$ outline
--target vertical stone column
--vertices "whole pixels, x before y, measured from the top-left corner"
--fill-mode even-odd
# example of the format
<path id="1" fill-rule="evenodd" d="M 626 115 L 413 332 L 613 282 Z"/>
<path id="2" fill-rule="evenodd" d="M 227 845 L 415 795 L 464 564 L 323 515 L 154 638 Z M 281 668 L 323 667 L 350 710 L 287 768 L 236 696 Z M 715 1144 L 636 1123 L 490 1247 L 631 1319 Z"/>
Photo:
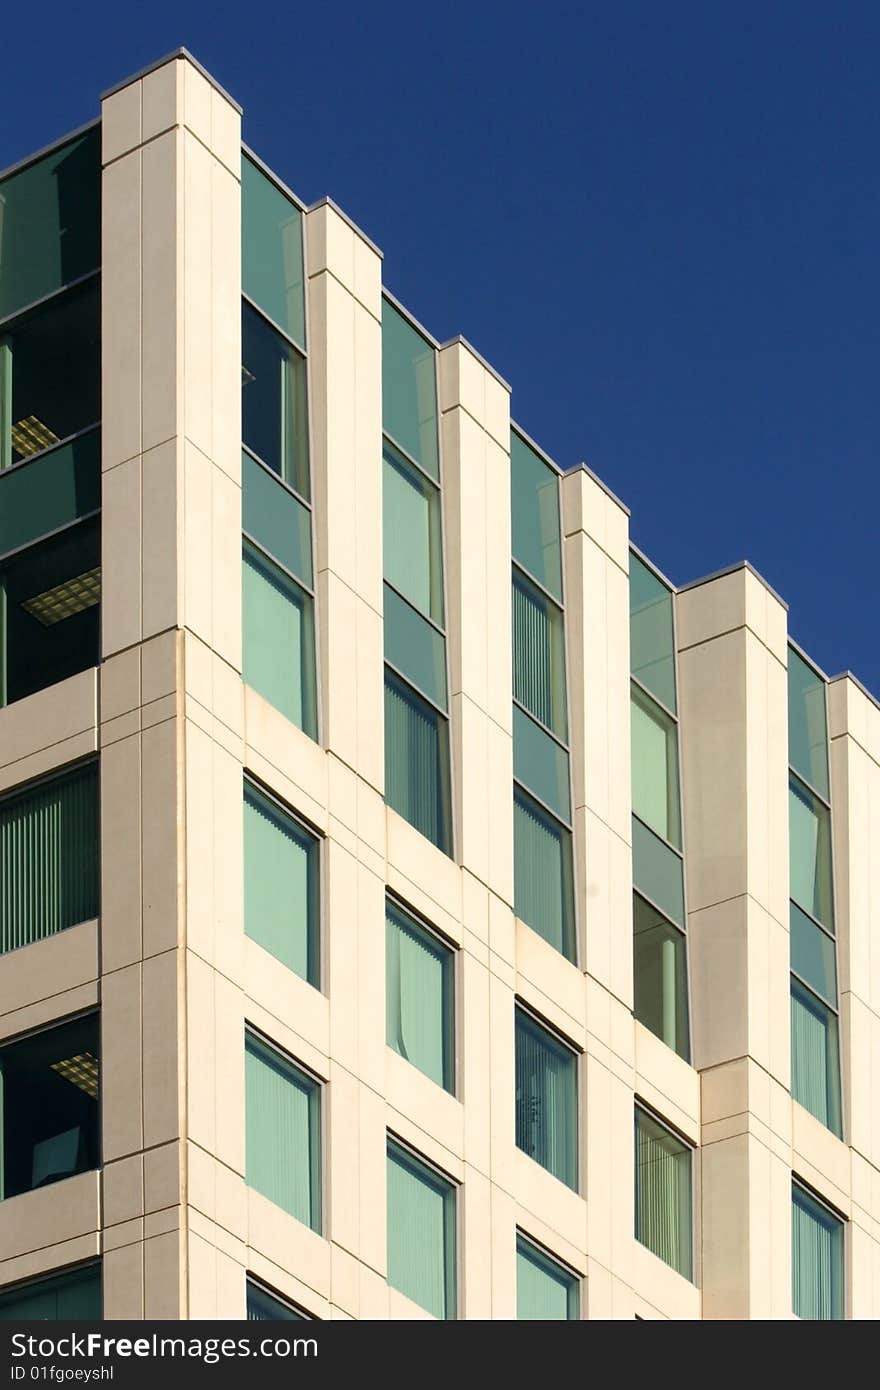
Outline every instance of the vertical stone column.
<path id="1" fill-rule="evenodd" d="M 677 596 L 678 656 L 694 1062 L 701 1074 L 702 1141 L 700 1178 L 702 1229 L 698 1244 L 705 1318 L 788 1317 L 791 1310 L 790 1224 L 791 1106 L 788 1094 L 790 1067 L 787 751 L 787 643 L 785 606 L 748 566 L 689 586 Z"/>
<path id="2" fill-rule="evenodd" d="M 238 108 L 182 53 L 110 93 L 103 101 L 103 434 L 101 750 L 102 820 L 101 964 L 106 1317 L 187 1317 L 192 1234 L 185 1207 L 188 1189 L 187 1139 L 230 1157 L 205 1116 L 215 1087 L 212 1008 L 219 937 L 240 932 L 241 785 L 240 600 L 240 122 Z"/>
<path id="3" fill-rule="evenodd" d="M 845 1137 L 850 1147 L 851 1187 L 848 1239 L 849 1317 L 872 1319 L 880 1317 L 880 1237 L 880 954 L 880 707 L 851 676 L 844 675 L 830 682 L 828 700 L 836 897 Z"/>
<path id="4" fill-rule="evenodd" d="M 586 1039 L 585 1082 L 589 1121 L 585 1131 L 589 1316 L 599 1318 L 633 1316 L 630 1292 L 633 1236 L 633 1028 L 631 789 L 629 713 L 629 543 L 627 510 L 583 467 L 563 476 L 562 490 L 566 604 L 566 633 L 574 818 L 575 868 L 580 960 L 585 976 Z"/>

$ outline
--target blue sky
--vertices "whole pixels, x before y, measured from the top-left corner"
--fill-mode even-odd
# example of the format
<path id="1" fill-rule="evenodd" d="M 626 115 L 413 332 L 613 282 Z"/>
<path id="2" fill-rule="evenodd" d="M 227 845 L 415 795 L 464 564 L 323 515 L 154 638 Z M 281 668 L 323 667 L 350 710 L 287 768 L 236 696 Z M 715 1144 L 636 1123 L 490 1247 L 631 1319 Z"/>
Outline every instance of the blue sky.
<path id="1" fill-rule="evenodd" d="M 472 3 L 207 4 L 151 0 L 150 6 L 13 7 L 4 18 L 5 53 L 0 168 L 97 114 L 99 91 L 183 43 L 245 107 L 244 138 L 307 202 L 329 193 L 385 251 L 385 283 L 441 340 L 461 332 L 511 381 L 514 417 L 564 468 L 584 458 L 632 509 L 632 537 L 677 584 L 748 558 L 790 604 L 790 632 L 829 674 L 848 668 L 880 695 L 877 548 L 880 424 L 880 178 L 878 174 L 880 5 L 851 2 L 620 0 L 585 5 Z"/>

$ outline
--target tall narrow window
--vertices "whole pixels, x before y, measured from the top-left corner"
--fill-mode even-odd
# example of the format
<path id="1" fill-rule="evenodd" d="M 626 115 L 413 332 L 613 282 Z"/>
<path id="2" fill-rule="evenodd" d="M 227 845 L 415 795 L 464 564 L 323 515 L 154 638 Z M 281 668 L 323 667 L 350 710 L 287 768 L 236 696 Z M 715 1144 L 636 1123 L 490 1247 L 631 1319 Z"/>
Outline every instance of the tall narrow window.
<path id="1" fill-rule="evenodd" d="M 514 886 L 516 915 L 570 960 L 576 960 L 573 865 L 571 845 L 572 818 L 566 687 L 560 516 L 558 473 L 520 434 L 511 432 L 511 494 L 514 789 Z"/>
<path id="2" fill-rule="evenodd" d="M 387 1152 L 387 1239 L 388 1283 L 438 1319 L 451 1319 L 456 1317 L 456 1188 L 450 1181 L 389 1138 Z"/>
<path id="3" fill-rule="evenodd" d="M 811 1195 L 797 1182 L 792 1183 L 792 1279 L 793 1311 L 800 1318 L 818 1320 L 844 1319 L 844 1275 L 843 1271 L 844 1223 L 830 1209 Z"/>
<path id="4" fill-rule="evenodd" d="M 75 770 L 22 789 L 0 799 L 0 953 L 18 948 L 97 916 L 99 883 L 98 796 L 98 765 L 94 761 Z"/>
<path id="5" fill-rule="evenodd" d="M 454 952 L 389 898 L 386 904 L 386 1035 L 388 1045 L 430 1078 L 450 1092 L 454 1090 Z"/>
<path id="6" fill-rule="evenodd" d="M 515 1106 L 517 1146 L 566 1185 L 577 1191 L 578 1141 L 578 1059 L 574 1052 L 522 1009 L 517 1008 L 515 1022 L 516 1095 Z"/>
<path id="7" fill-rule="evenodd" d="M 386 800 L 390 806 L 448 855 L 453 853 L 449 751 L 447 662 L 444 616 L 440 470 L 436 394 L 436 353 L 428 341 L 387 298 L 383 303 L 383 518 Z"/>
<path id="8" fill-rule="evenodd" d="M 321 1085 L 291 1061 L 249 1031 L 246 1035 L 246 1181 L 253 1187 L 297 1219 L 317 1231 L 321 1231 L 321 1161 Z"/>
<path id="9" fill-rule="evenodd" d="M 579 1280 L 575 1275 L 524 1237 L 518 1234 L 516 1246 L 517 1286 L 517 1320 L 576 1320 L 579 1315 Z"/>
<path id="10" fill-rule="evenodd" d="M 9 1198 L 100 1166 L 100 1141 L 98 1107 L 100 1064 L 98 1015 L 92 1014 L 27 1035 L 0 1047 L 0 1097 L 2 1101 L 2 1170 L 0 1174 L 0 1197 Z"/>
<path id="11" fill-rule="evenodd" d="M 244 786 L 244 924 L 246 934 L 316 988 L 320 983 L 320 901 L 319 878 L 320 847 L 318 839 L 271 797 L 246 780 Z"/>
<path id="12" fill-rule="evenodd" d="M 680 788 L 675 646 L 672 591 L 633 551 L 630 556 L 631 733 L 633 840 L 634 1012 L 637 1019 L 686 1060 L 690 1057 L 687 954 Z"/>
<path id="13" fill-rule="evenodd" d="M 837 1135 L 841 1133 L 840 1067 L 837 972 L 825 681 L 790 645 L 788 679 L 790 784 L 789 792 L 791 1005 L 792 1096 Z"/>
<path id="14" fill-rule="evenodd" d="M 94 1264 L 5 1289 L 0 1294 L 0 1319 L 21 1322 L 42 1320 L 97 1321 L 102 1317 L 101 1264 Z"/>
<path id="15" fill-rule="evenodd" d="M 688 1279 L 693 1278 L 692 1171 L 692 1149 L 647 1112 L 637 1105 L 635 1111 L 635 1237 L 656 1255 Z"/>
<path id="16" fill-rule="evenodd" d="M 317 720 L 314 593 L 303 245 L 301 209 L 250 157 L 242 156 L 242 371 L 243 679 L 313 739 L 318 737 Z"/>

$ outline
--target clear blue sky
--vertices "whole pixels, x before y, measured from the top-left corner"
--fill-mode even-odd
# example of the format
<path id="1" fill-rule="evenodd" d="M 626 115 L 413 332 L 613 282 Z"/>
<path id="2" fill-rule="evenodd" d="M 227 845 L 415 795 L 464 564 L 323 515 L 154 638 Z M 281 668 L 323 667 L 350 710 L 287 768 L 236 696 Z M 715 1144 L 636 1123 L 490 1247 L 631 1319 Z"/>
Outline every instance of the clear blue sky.
<path id="1" fill-rule="evenodd" d="M 0 168 L 98 113 L 98 92 L 181 44 L 187 46 L 245 108 L 244 138 L 308 202 L 329 193 L 385 250 L 385 282 L 440 339 L 463 333 L 513 385 L 513 416 L 564 467 L 585 459 L 632 508 L 632 538 L 679 584 L 747 557 L 790 604 L 790 631 L 830 675 L 848 667 L 880 695 L 878 587 L 880 252 L 879 93 L 880 5 L 851 0 L 619 1 L 580 4 L 454 3 L 197 3 L 124 5 L 12 6 L 5 15 Z"/>

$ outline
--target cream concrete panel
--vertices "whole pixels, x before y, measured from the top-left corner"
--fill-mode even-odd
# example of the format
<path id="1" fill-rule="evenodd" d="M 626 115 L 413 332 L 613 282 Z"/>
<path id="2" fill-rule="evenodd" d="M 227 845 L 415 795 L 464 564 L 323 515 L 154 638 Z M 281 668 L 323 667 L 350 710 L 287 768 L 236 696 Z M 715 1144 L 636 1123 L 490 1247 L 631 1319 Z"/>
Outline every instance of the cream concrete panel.
<path id="1" fill-rule="evenodd" d="M 637 1020 L 634 1025 L 635 1044 L 636 1082 L 639 1093 L 645 1101 L 666 1118 L 695 1144 L 699 1141 L 700 1111 L 700 1074 Z"/>
<path id="2" fill-rule="evenodd" d="M 492 1097 L 495 1060 L 491 1049 L 490 1012 L 490 979 L 488 971 L 468 953 L 460 953 L 456 960 L 456 983 L 457 1093 L 463 1103 L 463 1154 L 468 1165 L 486 1174 L 490 1173 Z"/>
<path id="3" fill-rule="evenodd" d="M 453 782 L 459 854 L 462 864 L 484 882 L 489 882 L 489 843 L 490 807 L 501 797 L 510 798 L 510 782 L 495 787 L 489 784 L 488 721 L 483 711 L 465 695 L 457 694 L 451 700 L 451 726 L 453 753 Z"/>
<path id="4" fill-rule="evenodd" d="M 461 409 L 451 409 L 441 417 L 441 444 L 443 463 L 443 502 L 444 506 L 450 690 L 452 696 L 464 691 L 483 711 L 487 708 L 488 684 L 487 636 L 488 631 L 486 520 L 490 500 L 487 495 L 486 438 L 480 426 Z M 509 606 L 505 625 L 510 628 Z"/>
<path id="5" fill-rule="evenodd" d="M 0 768 L 0 793 L 4 793 L 14 787 L 19 786 L 82 759 L 95 751 L 98 742 L 95 730 L 82 733 L 30 756 Z"/>
<path id="6" fill-rule="evenodd" d="M 745 1056 L 733 1061 L 703 1070 L 700 1074 L 702 1122 L 704 1126 L 722 1118 L 743 1113 L 749 1107 L 749 1061 Z"/>
<path id="7" fill-rule="evenodd" d="M 308 1282 L 304 1282 L 285 1267 L 277 1265 L 256 1250 L 250 1248 L 247 1252 L 248 1260 L 248 1272 L 281 1296 L 296 1304 L 304 1311 L 319 1319 L 328 1318 L 331 1312 L 331 1306 L 328 1300 L 321 1296 Z M 245 1280 L 242 1274 L 240 1307 L 244 1310 L 245 1290 Z M 306 1276 L 309 1272 L 306 1266 L 303 1271 Z"/>
<path id="8" fill-rule="evenodd" d="M 352 832 L 355 837 L 357 832 L 357 797 L 358 779 L 354 771 L 330 753 L 327 760 L 328 778 L 328 795 L 331 820 L 331 834 L 336 827 Z"/>
<path id="9" fill-rule="evenodd" d="M 39 1189 L 8 1198 L 0 1204 L 0 1249 L 5 1260 L 50 1245 L 68 1241 L 96 1230 L 100 1227 L 100 1173 L 96 1170 L 58 1181 Z"/>
<path id="10" fill-rule="evenodd" d="M 101 824 L 101 949 L 102 969 L 106 973 L 139 960 L 143 951 L 142 928 L 141 806 L 142 802 L 141 739 L 136 736 L 115 743 L 103 749 L 100 768 Z"/>
<path id="11" fill-rule="evenodd" d="M 384 1099 L 362 1085 L 359 1089 L 359 1161 L 356 1178 L 359 1194 L 360 1257 L 363 1262 L 384 1277 L 387 1270 L 387 1153 L 386 1110 Z"/>
<path id="12" fill-rule="evenodd" d="M 676 596 L 677 640 L 680 652 L 742 627 L 746 624 L 746 569 L 742 566 L 731 573 L 687 589 Z"/>
<path id="13" fill-rule="evenodd" d="M 103 723 L 139 709 L 141 702 L 141 649 L 135 648 L 106 659 L 99 669 L 99 693 L 100 717 Z"/>
<path id="14" fill-rule="evenodd" d="M 679 652 L 679 695 L 688 904 L 691 913 L 714 903 L 721 903 L 747 890 L 748 804 L 746 777 L 746 742 L 750 727 L 746 702 L 746 636 L 742 629 Z M 679 596 L 679 608 L 683 611 L 685 595 Z"/>
<path id="15" fill-rule="evenodd" d="M 495 1320 L 514 1320 L 516 1316 L 517 1297 L 516 1276 L 515 1242 L 518 1211 L 516 1202 L 494 1182 L 490 1189 L 488 1201 L 491 1223 L 491 1276 L 488 1283 L 488 1291 L 491 1297 L 491 1317 Z"/>
<path id="16" fill-rule="evenodd" d="M 757 1007 L 760 993 L 757 980 L 762 980 L 767 999 L 767 1036 L 766 1063 L 768 1071 L 787 1088 L 790 1084 L 791 1025 L 790 1020 L 790 942 L 788 928 L 750 904 L 749 950 L 752 979 L 750 986 L 750 1016 Z M 750 1017 L 751 1052 L 761 1061 L 762 1055 L 757 1046 L 758 1025 L 756 1019 Z"/>
<path id="17" fill-rule="evenodd" d="M 518 996 L 544 1017 L 568 1039 L 576 1050 L 584 1048 L 585 989 L 582 972 L 532 929 L 517 919 L 516 926 L 516 991 Z"/>
<path id="18" fill-rule="evenodd" d="M 324 639 L 320 644 L 320 666 L 323 742 L 353 769 L 358 767 L 357 711 L 358 685 L 352 670 L 351 651 L 351 634 L 357 631 L 357 598 L 354 592 L 329 569 L 318 573 L 317 594 L 322 620 Z"/>
<path id="19" fill-rule="evenodd" d="M 184 578 L 184 602 L 182 619 L 190 629 L 209 645 L 213 645 L 213 611 L 214 567 L 212 474 L 214 469 L 209 456 L 187 439 L 184 446 L 183 489 L 183 537 L 185 544 L 181 558 Z M 186 393 L 188 401 L 198 394 L 194 391 Z M 236 561 L 239 556 L 240 537 L 235 552 Z M 227 567 L 232 556 L 225 556 Z"/>
<path id="20" fill-rule="evenodd" d="M 317 528 L 317 571 L 328 567 L 356 593 L 357 577 L 357 478 L 363 464 L 358 449 L 356 410 L 357 359 L 356 354 L 356 303 L 340 282 L 327 274 L 309 283 L 309 306 L 312 317 L 310 364 L 312 381 L 314 451 L 313 470 Z M 373 453 L 378 457 L 380 432 L 373 438 Z M 375 423 L 382 429 L 377 410 Z"/>
<path id="21" fill-rule="evenodd" d="M 779 922 L 788 922 L 788 814 L 787 773 L 788 769 L 787 678 L 785 667 L 749 634 L 746 643 L 746 696 L 748 711 L 748 733 L 745 752 L 748 795 L 748 892 Z"/>
<path id="22" fill-rule="evenodd" d="M 330 1006 L 328 996 L 308 984 L 256 942 L 245 938 L 243 955 L 244 966 L 241 976 L 245 995 L 280 1022 L 295 1018 L 298 1031 L 323 1055 L 330 1055 Z"/>
<path id="23" fill-rule="evenodd" d="M 141 492 L 142 520 L 144 539 L 142 578 L 142 607 L 143 637 L 148 638 L 178 624 L 181 611 L 181 572 L 182 560 L 179 550 L 179 527 L 182 508 L 181 502 L 182 482 L 178 475 L 176 446 L 173 440 L 145 452 L 142 461 Z"/>
<path id="24" fill-rule="evenodd" d="M 147 451 L 180 433 L 182 405 L 179 376 L 182 325 L 178 299 L 183 262 L 183 248 L 180 233 L 182 217 L 183 131 L 178 129 L 163 134 L 142 148 L 142 411 L 143 449 Z M 146 82 L 144 91 L 146 131 Z"/>
<path id="25" fill-rule="evenodd" d="M 493 793 L 488 824 L 488 880 L 493 892 L 506 903 L 512 906 L 514 897 L 513 820 L 512 778 L 513 774 L 513 745 L 511 735 L 493 720 L 487 719 L 485 723 L 488 748 L 488 785 Z"/>
<path id="26" fill-rule="evenodd" d="M 408 901 L 418 904 L 413 892 L 407 885 L 418 885 L 435 907 L 425 908 L 425 914 L 442 929 L 446 930 L 443 920 L 437 917 L 437 910 L 456 921 L 461 922 L 462 906 L 461 872 L 455 863 L 391 808 L 386 807 L 388 874 L 389 886 L 396 889 Z"/>
<path id="27" fill-rule="evenodd" d="M 578 930 L 581 936 L 582 966 L 590 976 L 610 989 L 628 1008 L 632 1007 L 633 974 L 632 945 L 632 884 L 631 849 L 628 838 L 624 841 L 590 810 L 581 808 L 575 812 L 574 833 L 575 871 L 581 917 Z"/>
<path id="28" fill-rule="evenodd" d="M 224 95 L 212 86 L 211 91 L 211 148 L 216 157 L 233 174 L 236 179 L 240 179 L 241 160 L 241 118 L 239 113 Z"/>
<path id="29" fill-rule="evenodd" d="M 92 668 L 15 702 L 0 711 L 0 767 L 19 764 L 27 757 L 53 747 L 84 732 L 97 733 L 97 670 Z M 96 736 L 91 746 L 97 748 Z"/>
<path id="30" fill-rule="evenodd" d="M 357 1051 L 360 1080 L 379 1092 L 384 1084 L 385 1066 L 386 1000 L 385 967 L 385 882 L 363 864 L 359 864 L 357 874 L 358 893 L 357 952 L 359 995 L 357 1010 Z"/>
<path id="31" fill-rule="evenodd" d="M 326 812 L 328 796 L 326 755 L 322 749 L 249 686 L 245 686 L 245 714 L 246 766 L 285 800 L 320 829 L 326 829 Z"/>
<path id="32" fill-rule="evenodd" d="M 511 990 L 490 973 L 488 982 L 489 992 L 489 1056 L 490 1066 L 489 1100 L 491 1176 L 495 1184 L 516 1196 L 517 1162 L 518 1152 L 515 1145 L 515 1061 L 514 998 Z M 468 1098 L 466 1102 L 469 1111 L 471 1102 Z"/>
<path id="33" fill-rule="evenodd" d="M 459 1210 L 459 1260 L 458 1315 L 470 1319 L 489 1319 L 493 1316 L 492 1277 L 493 1255 L 491 1202 L 492 1187 L 488 1178 L 473 1168 L 466 1168 L 465 1179 L 457 1194 Z"/>
<path id="34" fill-rule="evenodd" d="M 493 967 L 498 973 L 503 967 L 511 968 L 515 962 L 516 920 L 512 909 L 508 903 L 498 898 L 494 893 L 489 893 L 489 942 Z"/>
<path id="35" fill-rule="evenodd" d="M 354 317 L 355 379 L 354 383 L 355 431 L 357 466 L 355 476 L 356 502 L 356 562 L 355 583 L 359 595 L 378 612 L 382 609 L 383 540 L 381 455 L 377 442 L 381 436 L 381 328 L 375 317 L 356 306 Z M 374 267 L 377 294 L 374 302 L 379 308 L 380 262 L 373 251 L 358 239 L 356 243 L 356 260 L 368 256 L 370 267 Z"/>
<path id="36" fill-rule="evenodd" d="M 357 771 L 379 793 L 384 794 L 385 780 L 384 747 L 383 625 L 380 616 L 366 603 L 358 598 L 356 608 L 356 674 L 355 694 L 357 717 Z"/>
<path id="37" fill-rule="evenodd" d="M 848 1146 L 798 1103 L 792 1101 L 792 1166 L 795 1173 L 816 1189 L 821 1196 L 845 1216 L 849 1215 L 851 1176 L 851 1156 Z"/>
<path id="38" fill-rule="evenodd" d="M 144 1211 L 144 1177 L 143 1156 L 139 1154 L 104 1166 L 101 1176 L 103 1197 L 102 1202 L 103 1221 L 105 1225 L 124 1223 L 142 1216 Z"/>
<path id="39" fill-rule="evenodd" d="M 224 975 L 241 981 L 244 967 L 243 906 L 243 835 L 242 830 L 243 796 L 242 766 L 239 758 L 232 756 L 218 744 L 214 744 L 212 762 L 213 805 L 211 809 L 213 837 L 212 856 L 216 963 Z"/>
<path id="40" fill-rule="evenodd" d="M 700 1320 L 705 1301 L 698 1288 L 637 1241 L 634 1244 L 633 1269 L 633 1287 L 636 1295 L 646 1298 L 667 1318 L 677 1320 Z"/>
<path id="41" fill-rule="evenodd" d="M 184 68 L 190 66 L 183 58 L 175 58 L 146 74 L 142 81 L 142 138 L 146 142 L 173 125 L 183 120 L 184 106 L 183 90 Z"/>
<path id="42" fill-rule="evenodd" d="M 701 1235 L 700 1248 L 704 1319 L 741 1319 L 749 1316 L 750 1237 L 751 1233 L 749 1202 L 749 1137 L 743 1134 L 729 1140 L 704 1146 L 700 1155 L 701 1187 Z"/>
<path id="43" fill-rule="evenodd" d="M 534 1214 L 552 1231 L 583 1250 L 587 1249 L 587 1204 L 584 1197 L 575 1192 L 519 1149 L 514 1148 L 513 1181 L 511 1192 L 523 1213 Z"/>
<path id="44" fill-rule="evenodd" d="M 767 1269 L 768 1283 L 766 1316 L 776 1319 L 790 1318 L 792 1312 L 791 1221 L 791 1176 L 790 1159 L 771 1154 L 769 1160 L 766 1227 L 769 1250 Z M 758 1147 L 753 1140 L 752 1149 Z"/>
<path id="45" fill-rule="evenodd" d="M 186 1102 L 187 1112 L 185 1132 L 192 1141 L 210 1153 L 215 1153 L 216 1139 L 218 1070 L 215 1058 L 215 1043 L 220 1030 L 216 1016 L 215 1001 L 215 972 L 194 951 L 186 950 L 186 1035 L 188 1042 L 185 1059 L 187 1072 Z M 231 1097 L 234 1091 L 230 1080 L 226 1094 Z M 243 1030 L 240 1039 L 242 1050 L 244 1041 Z"/>
<path id="46" fill-rule="evenodd" d="M 582 1129 L 586 1175 L 587 1221 L 586 1244 L 593 1258 L 610 1267 L 613 1258 L 615 1213 L 611 1198 L 617 1190 L 617 1176 L 613 1168 L 617 1147 L 613 1124 L 612 1090 L 614 1079 L 606 1067 L 589 1053 L 583 1061 L 588 1108 Z M 630 1092 L 628 1129 L 632 1148 L 632 1096 Z M 629 1165 L 631 1171 L 633 1162 L 630 1156 Z"/>
<path id="47" fill-rule="evenodd" d="M 217 1248 L 190 1230 L 187 1239 L 188 1281 L 188 1318 L 212 1320 L 217 1317 Z"/>
<path id="48" fill-rule="evenodd" d="M 381 322 L 382 302 L 382 253 L 365 239 L 355 227 L 354 266 L 355 295 L 374 319 Z"/>
<path id="49" fill-rule="evenodd" d="M 346 1251 L 335 1245 L 331 1245 L 331 1285 L 333 1310 L 332 1317 L 339 1318 L 357 1319 L 360 1314 L 360 1263 Z"/>
<path id="50" fill-rule="evenodd" d="M 6 1015 L 97 980 L 98 968 L 97 921 L 91 920 L 4 954 L 0 971 L 0 1015 Z"/>
<path id="51" fill-rule="evenodd" d="M 182 886 L 179 881 L 180 840 L 181 836 L 178 783 L 178 720 L 170 719 L 143 732 L 141 740 L 143 896 L 144 953 L 147 957 L 178 945 L 180 927 Z"/>
<path id="52" fill-rule="evenodd" d="M 462 1103 L 390 1047 L 385 1048 L 385 1097 L 389 1106 L 421 1130 L 430 1134 L 446 1150 L 462 1158 L 464 1154 L 464 1109 Z"/>
<path id="53" fill-rule="evenodd" d="M 511 545 L 510 506 L 509 415 L 507 393 L 504 391 L 504 418 L 508 421 L 500 444 L 488 437 L 483 438 L 486 474 L 485 547 L 486 554 L 486 641 L 487 675 L 486 708 L 493 721 L 507 733 L 512 731 Z M 493 378 L 486 377 L 487 397 L 492 395 Z M 476 539 L 469 536 L 469 544 Z"/>
<path id="54" fill-rule="evenodd" d="M 213 162 L 211 170 L 211 287 L 212 459 L 234 481 L 240 481 L 241 461 L 241 392 L 240 388 L 241 338 L 241 197 L 239 180 L 241 155 L 239 136 L 234 143 L 234 169 L 232 173 Z M 236 112 L 216 93 L 215 116 L 219 108 L 230 113 L 233 125 L 241 126 Z"/>
<path id="55" fill-rule="evenodd" d="M 106 165 L 137 147 L 141 142 L 141 82 L 133 83 L 103 99 L 101 124 L 102 164 Z M 106 236 L 102 244 L 107 248 Z"/>
<path id="56" fill-rule="evenodd" d="M 237 1319 L 242 1317 L 242 1288 L 244 1273 L 244 1267 L 239 1261 L 218 1248 L 216 1273 L 217 1283 L 217 1316 L 221 1319 Z"/>
<path id="57" fill-rule="evenodd" d="M 179 1068 L 182 1027 L 181 993 L 183 981 L 178 951 L 172 950 L 143 961 L 143 1102 L 144 1146 L 148 1148 L 180 1136 L 182 1123 Z"/>
<path id="58" fill-rule="evenodd" d="M 701 1070 L 747 1054 L 749 1050 L 748 1022 L 749 942 L 747 899 L 740 897 L 689 913 L 689 955 L 691 982 L 693 1064 Z"/>
<path id="59" fill-rule="evenodd" d="M 213 369 L 212 258 L 207 252 L 212 245 L 212 167 L 214 163 L 210 150 L 187 130 L 183 132 L 182 153 L 183 234 L 183 331 L 184 428 L 187 439 L 209 458 L 212 453 Z M 203 90 L 206 122 L 210 128 L 210 101 L 208 90 Z M 187 75 L 193 70 L 187 65 Z"/>
<path id="60" fill-rule="evenodd" d="M 880 1021 L 856 995 L 848 992 L 841 996 L 841 1030 L 843 1038 L 844 1090 L 847 1135 L 853 1148 L 853 1163 L 857 1162 L 856 1150 L 875 1164 L 880 1150 Z M 880 1213 L 880 1199 L 876 1207 Z"/>
<path id="61" fill-rule="evenodd" d="M 136 152 L 105 169 L 102 178 L 102 264 L 101 268 L 102 312 L 102 415 L 101 428 L 102 468 L 106 469 L 141 452 L 141 154 Z M 106 160 L 108 143 L 122 143 L 130 138 L 121 121 L 109 120 L 105 110 L 102 126 Z M 134 97 L 138 133 L 140 125 L 139 90 L 131 87 L 110 100 Z"/>
<path id="62" fill-rule="evenodd" d="M 105 657 L 140 640 L 142 633 L 142 508 L 141 485 L 142 465 L 139 458 L 115 466 L 103 475 L 102 498 L 102 589 L 101 615 L 102 650 Z"/>
<path id="63" fill-rule="evenodd" d="M 183 119 L 189 130 L 193 132 L 204 145 L 210 148 L 212 139 L 212 94 L 215 90 L 213 86 L 200 71 L 185 59 L 182 63 L 183 77 Z M 178 107 L 178 120 L 180 116 Z"/>
<path id="64" fill-rule="evenodd" d="M 236 671 L 240 673 L 242 664 L 241 551 L 241 489 L 238 483 L 229 479 L 219 468 L 213 467 L 211 475 L 212 543 L 211 561 L 212 589 L 211 632 L 213 649 Z"/>
<path id="65" fill-rule="evenodd" d="M 141 965 L 133 964 L 103 977 L 101 991 L 101 1032 L 102 1152 L 104 1163 L 144 1148 L 143 1114 L 143 1058 Z"/>
<path id="66" fill-rule="evenodd" d="M 0 1261 L 0 1285 L 4 1286 L 50 1273 L 54 1274 L 67 1267 L 86 1261 L 93 1261 L 100 1254 L 100 1233 L 96 1230 L 85 1235 L 35 1250 L 30 1250 L 23 1255 Z"/>
<path id="67" fill-rule="evenodd" d="M 103 1320 L 141 1320 L 144 1316 L 144 1246 L 138 1242 L 117 1249 L 104 1251 L 102 1259 L 102 1280 Z"/>
<path id="68" fill-rule="evenodd" d="M 780 664 L 785 667 L 787 663 L 787 606 L 770 590 L 765 581 L 752 570 L 746 568 L 742 571 L 743 578 L 745 605 L 745 623 Z"/>
<path id="69" fill-rule="evenodd" d="M 208 736 L 188 720 L 185 729 L 186 877 L 186 941 L 188 946 L 210 964 L 215 962 L 214 840 L 214 787 L 213 782 L 214 746 Z M 238 821 L 241 825 L 241 789 L 239 789 Z"/>
<path id="70" fill-rule="evenodd" d="M 324 1298 L 330 1298 L 330 1242 L 313 1231 L 253 1189 L 248 1189 L 248 1244 L 279 1267 L 308 1271 L 310 1285 Z"/>
<path id="71" fill-rule="evenodd" d="M 358 869 L 357 860 L 333 840 L 327 840 L 324 858 L 326 918 L 325 957 L 327 964 L 326 988 L 330 1002 L 330 1037 L 332 1054 L 336 1061 L 357 1074 L 359 985 L 358 972 Z"/>
<path id="72" fill-rule="evenodd" d="M 217 1158 L 235 1173 L 245 1174 L 245 1064 L 243 1026 L 244 1001 L 238 986 L 216 972 L 214 978 L 214 1008 L 215 1030 L 213 1047 L 215 1080 L 216 1128 L 215 1151 Z"/>
<path id="73" fill-rule="evenodd" d="M 183 1171 L 180 1147 L 176 1142 L 149 1150 L 143 1157 L 145 1211 L 149 1213 L 179 1204 L 183 1198 Z"/>
<path id="74" fill-rule="evenodd" d="M 359 1166 L 361 1144 L 360 1138 L 359 1094 L 361 1087 L 355 1077 L 343 1067 L 331 1061 L 329 1084 L 323 1092 L 322 1099 L 325 1109 L 323 1162 L 325 1231 L 336 1245 L 357 1256 L 360 1250 L 360 1193 L 358 1185 L 352 1178 Z"/>
<path id="75" fill-rule="evenodd" d="M 99 983 L 95 981 L 88 984 L 77 987 L 30 1005 L 0 1015 L 0 1036 L 3 1040 L 12 1039 L 32 1030 L 63 1020 L 81 1012 L 95 1008 L 99 1001 Z"/>
<path id="76" fill-rule="evenodd" d="M 465 869 L 462 873 L 462 917 L 465 930 L 482 947 L 489 944 L 489 893 L 485 885 Z"/>
<path id="77" fill-rule="evenodd" d="M 608 738 L 609 698 L 609 674 L 607 670 L 606 599 L 607 568 L 604 557 L 598 547 L 579 531 L 564 540 L 566 591 L 565 621 L 573 797 L 575 809 L 585 805 L 589 788 L 590 803 L 607 821 L 610 783 Z M 628 699 L 629 672 L 623 696 Z M 594 671 L 597 679 L 589 679 Z"/>
<path id="78" fill-rule="evenodd" d="M 186 1316 L 186 1305 L 185 1296 L 187 1267 L 185 1256 L 185 1239 L 183 1230 L 175 1230 L 146 1239 L 143 1246 L 144 1270 L 144 1315 L 146 1319 L 155 1320 L 167 1319 L 176 1320 Z"/>
<path id="79" fill-rule="evenodd" d="M 105 1219 L 102 1235 L 102 1245 L 105 1252 L 141 1243 L 144 1237 L 144 1221 L 143 1216 L 129 1221 L 113 1225 L 108 1224 Z"/>

